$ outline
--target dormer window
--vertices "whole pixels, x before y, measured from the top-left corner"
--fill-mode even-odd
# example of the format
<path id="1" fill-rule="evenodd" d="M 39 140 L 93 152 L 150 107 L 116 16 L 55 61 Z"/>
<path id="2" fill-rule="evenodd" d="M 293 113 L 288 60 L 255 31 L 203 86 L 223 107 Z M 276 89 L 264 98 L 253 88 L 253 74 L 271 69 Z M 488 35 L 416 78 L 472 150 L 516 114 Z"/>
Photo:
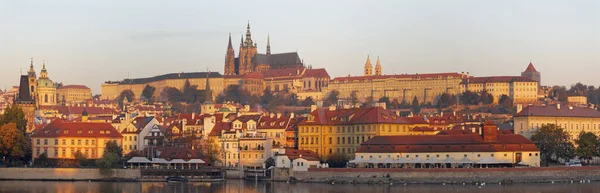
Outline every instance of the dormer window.
<path id="1" fill-rule="evenodd" d="M 104 130 L 100 130 L 100 134 L 104 134 L 106 132 Z"/>
<path id="2" fill-rule="evenodd" d="M 55 133 L 58 134 L 59 134 L 60 130 L 56 130 Z"/>
<path id="3" fill-rule="evenodd" d="M 77 132 L 77 134 L 81 134 L 82 132 L 82 130 L 80 128 Z"/>
<path id="4" fill-rule="evenodd" d="M 89 130 L 88 133 L 88 134 L 92 134 L 93 132 L 93 130 Z"/>
<path id="5" fill-rule="evenodd" d="M 64 130 L 64 134 L 68 134 L 68 130 Z"/>
<path id="6" fill-rule="evenodd" d="M 106 134 L 110 134 L 110 130 L 106 130 L 105 134 L 106 132 Z"/>

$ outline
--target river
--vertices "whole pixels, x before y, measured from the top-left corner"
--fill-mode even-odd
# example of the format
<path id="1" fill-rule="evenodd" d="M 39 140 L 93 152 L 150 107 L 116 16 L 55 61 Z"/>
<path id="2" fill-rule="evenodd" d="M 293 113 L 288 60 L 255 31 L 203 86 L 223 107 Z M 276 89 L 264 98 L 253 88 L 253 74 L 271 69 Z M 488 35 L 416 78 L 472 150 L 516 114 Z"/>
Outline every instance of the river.
<path id="1" fill-rule="evenodd" d="M 234 180 L 220 183 L 203 183 L 199 182 L 179 183 L 153 182 L 54 182 L 28 181 L 0 181 L 0 193 L 103 193 L 107 192 L 144 193 L 198 193 L 202 192 L 227 193 L 277 193 L 281 192 L 286 193 L 351 193 L 355 192 L 366 193 L 386 193 L 399 192 L 422 193 L 452 193 L 456 192 L 467 193 L 485 192 L 486 193 L 557 193 L 574 192 L 579 193 L 600 192 L 600 182 L 584 183 L 576 182 L 572 184 L 568 183 L 546 184 L 516 184 L 510 185 L 486 184 L 485 186 L 467 185 L 406 185 L 402 184 L 396 185 L 372 185 L 364 184 L 356 185 L 346 184 L 342 185 L 320 184 L 290 184 L 283 182 L 261 182 Z"/>

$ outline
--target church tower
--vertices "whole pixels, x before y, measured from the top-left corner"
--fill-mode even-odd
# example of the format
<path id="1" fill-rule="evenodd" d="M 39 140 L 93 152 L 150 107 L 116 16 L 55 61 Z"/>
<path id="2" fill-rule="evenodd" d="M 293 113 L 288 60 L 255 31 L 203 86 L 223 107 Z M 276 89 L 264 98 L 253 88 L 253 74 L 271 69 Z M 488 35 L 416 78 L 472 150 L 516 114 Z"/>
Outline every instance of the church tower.
<path id="1" fill-rule="evenodd" d="M 57 92 L 56 85 L 49 77 L 48 74 L 46 67 L 45 60 L 43 63 L 43 67 L 40 73 L 40 77 L 37 81 L 37 88 L 36 95 L 37 93 L 36 100 L 37 98 L 36 104 L 39 105 L 56 105 Z"/>
<path id="2" fill-rule="evenodd" d="M 33 58 L 32 56 L 30 63 L 30 68 L 28 72 L 28 82 L 30 89 L 29 87 L 30 98 L 31 96 L 33 100 L 34 99 L 36 98 L 37 90 L 37 78 L 36 73 L 34 69 L 33 62 Z"/>
<path id="3" fill-rule="evenodd" d="M 521 76 L 530 78 L 531 79 L 538 82 L 538 87 L 542 86 L 541 85 L 541 73 L 537 71 L 535 67 L 533 66 L 532 62 L 530 62 L 527 67 L 526 70 L 521 73 Z"/>
<path id="4" fill-rule="evenodd" d="M 381 76 L 382 74 L 382 68 L 380 62 L 379 56 L 378 55 L 375 69 L 375 75 L 377 76 Z"/>
<path id="5" fill-rule="evenodd" d="M 232 75 L 236 74 L 235 71 L 235 55 L 233 47 L 232 48 L 231 34 L 229 34 L 229 38 L 228 43 L 226 56 L 225 61 L 225 65 L 224 74 L 227 75 Z"/>
<path id="6" fill-rule="evenodd" d="M 239 65 L 239 74 L 246 74 L 246 73 L 254 71 L 254 67 L 252 63 L 252 60 L 257 52 L 257 44 L 253 42 L 252 37 L 251 39 L 251 34 L 249 22 L 248 22 L 246 35 L 246 39 L 242 42 L 240 46 Z"/>
<path id="7" fill-rule="evenodd" d="M 266 55 L 269 55 L 267 56 L 271 55 L 270 42 L 270 34 L 268 34 L 267 40 Z"/>
<path id="8" fill-rule="evenodd" d="M 372 76 L 373 74 L 373 67 L 370 60 L 370 56 L 368 54 L 368 57 L 366 63 L 364 67 L 364 76 Z"/>

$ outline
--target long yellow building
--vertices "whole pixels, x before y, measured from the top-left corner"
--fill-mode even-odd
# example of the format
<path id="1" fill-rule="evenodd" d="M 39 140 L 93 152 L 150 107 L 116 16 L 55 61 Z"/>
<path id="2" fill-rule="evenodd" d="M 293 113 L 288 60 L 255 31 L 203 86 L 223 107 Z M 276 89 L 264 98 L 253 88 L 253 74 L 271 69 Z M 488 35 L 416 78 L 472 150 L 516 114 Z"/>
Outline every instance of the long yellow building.
<path id="1" fill-rule="evenodd" d="M 318 109 L 313 111 L 306 119 L 299 123 L 298 128 L 298 149 L 303 150 L 310 150 L 315 152 L 320 156 L 326 156 L 333 153 L 352 155 L 361 146 L 359 145 L 375 136 L 398 135 L 409 135 L 414 127 L 419 126 L 427 126 L 427 122 L 418 123 L 414 123 L 400 116 L 381 107 L 358 108 L 338 109 L 331 107 L 328 109 Z"/>
<path id="2" fill-rule="evenodd" d="M 569 139 L 573 140 L 577 139 L 580 133 L 584 131 L 587 132 L 592 132 L 597 135 L 600 135 L 600 111 L 591 108 L 567 106 L 561 106 L 561 104 L 555 104 L 557 105 L 539 106 L 528 106 L 519 112 L 514 117 L 514 130 L 515 134 L 521 134 L 528 138 L 530 138 L 533 132 L 541 127 L 545 124 L 554 124 L 564 129 L 569 135 Z"/>
<path id="3" fill-rule="evenodd" d="M 154 95 L 158 96 L 163 89 L 167 87 L 173 87 L 182 90 L 185 84 L 189 79 L 190 85 L 196 85 L 199 90 L 206 89 L 206 82 L 208 79 L 212 93 L 213 98 L 224 90 L 224 83 L 223 76 L 217 72 L 195 72 L 191 73 L 172 73 L 148 78 L 128 79 L 120 81 L 110 81 L 103 83 L 101 87 L 102 91 L 102 99 L 112 100 L 118 97 L 123 90 L 132 90 L 136 98 L 139 98 L 147 84 L 156 88 Z"/>
<path id="4" fill-rule="evenodd" d="M 502 95 L 506 95 L 512 99 L 514 103 L 536 103 L 538 96 L 538 82 L 529 78 L 520 76 L 493 76 L 491 77 L 470 77 L 466 79 L 460 84 L 461 92 L 469 91 L 479 93 L 483 91 L 486 91 L 493 96 L 494 103 L 497 104 Z"/>
<path id="5" fill-rule="evenodd" d="M 73 103 L 78 103 L 83 102 L 88 100 L 92 98 L 92 93 L 90 88 L 84 85 L 66 85 L 58 88 L 57 92 L 58 96 L 58 100 L 56 101 L 60 101 L 68 104 Z"/>
<path id="6" fill-rule="evenodd" d="M 74 159 L 74 154 L 78 151 L 87 156 L 87 158 L 94 159 L 101 158 L 104 152 L 105 144 L 109 141 L 115 141 L 120 147 L 122 144 L 122 140 L 123 136 L 109 123 L 77 122 L 64 122 L 58 119 L 36 130 L 35 130 L 31 136 L 32 140 L 32 157 L 37 158 L 41 153 L 46 153 L 49 158 Z"/>

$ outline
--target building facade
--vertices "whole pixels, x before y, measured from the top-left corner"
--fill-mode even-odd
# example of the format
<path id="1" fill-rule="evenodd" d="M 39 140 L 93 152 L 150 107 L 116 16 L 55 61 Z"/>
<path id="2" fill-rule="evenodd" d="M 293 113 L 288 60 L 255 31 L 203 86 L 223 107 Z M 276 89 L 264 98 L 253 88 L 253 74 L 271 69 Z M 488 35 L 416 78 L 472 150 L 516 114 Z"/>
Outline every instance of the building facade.
<path id="1" fill-rule="evenodd" d="M 470 77 L 463 80 L 460 85 L 461 93 L 467 91 L 478 93 L 486 91 L 493 96 L 493 102 L 497 104 L 502 95 L 507 95 L 515 104 L 522 103 L 533 103 L 537 102 L 538 96 L 538 82 L 526 77 L 516 76 L 493 76 L 491 77 Z"/>
<path id="2" fill-rule="evenodd" d="M 597 135 L 600 135 L 600 112 L 595 109 L 591 108 L 571 106 L 561 106 L 561 104 L 555 104 L 557 105 L 537 106 L 528 106 L 524 108 L 514 116 L 514 130 L 515 134 L 520 134 L 528 138 L 530 138 L 533 132 L 546 124 L 554 124 L 564 129 L 569 135 L 569 140 L 573 141 L 573 140 L 578 139 L 579 134 L 584 131 L 587 132 L 591 132 Z"/>
<path id="3" fill-rule="evenodd" d="M 75 159 L 74 154 L 79 151 L 90 159 L 97 159 L 102 157 L 104 151 L 105 145 L 108 141 L 115 141 L 120 147 L 123 143 L 122 142 L 123 136 L 109 123 L 75 122 L 64 122 L 58 119 L 38 129 L 31 135 L 32 141 L 32 157 L 37 158 L 41 153 L 46 153 L 48 158 L 63 159 Z"/>
<path id="4" fill-rule="evenodd" d="M 521 73 L 521 76 L 526 77 L 537 82 L 540 87 L 541 85 L 541 73 L 537 71 L 533 64 L 530 62 L 527 67 L 526 70 Z"/>
<path id="5" fill-rule="evenodd" d="M 58 97 L 57 101 L 60 101 L 60 103 L 68 104 L 75 103 L 79 103 L 87 101 L 87 100 L 91 99 L 92 95 L 91 89 L 84 85 L 66 85 L 58 88 L 57 91 Z"/>
<path id="6" fill-rule="evenodd" d="M 496 125 L 488 121 L 480 127 L 478 133 L 432 135 L 412 136 L 377 136 L 361 144 L 355 155 L 355 159 L 350 163 L 356 163 L 361 167 L 391 167 L 391 165 L 396 165 L 393 167 L 458 167 L 465 164 L 474 165 L 485 167 L 492 165 L 512 166 L 519 165 L 526 165 L 534 167 L 540 167 L 540 152 L 534 143 L 521 135 L 503 133 L 497 129 Z"/>
<path id="7" fill-rule="evenodd" d="M 310 150 L 321 156 L 326 156 L 333 153 L 351 155 L 360 147 L 360 144 L 376 136 L 387 135 L 408 135 L 415 126 L 428 126 L 425 124 L 415 124 L 395 113 L 378 106 L 379 107 L 336 109 L 334 106 L 327 109 L 317 109 L 310 113 L 306 119 L 299 123 L 298 128 L 298 150 Z"/>

